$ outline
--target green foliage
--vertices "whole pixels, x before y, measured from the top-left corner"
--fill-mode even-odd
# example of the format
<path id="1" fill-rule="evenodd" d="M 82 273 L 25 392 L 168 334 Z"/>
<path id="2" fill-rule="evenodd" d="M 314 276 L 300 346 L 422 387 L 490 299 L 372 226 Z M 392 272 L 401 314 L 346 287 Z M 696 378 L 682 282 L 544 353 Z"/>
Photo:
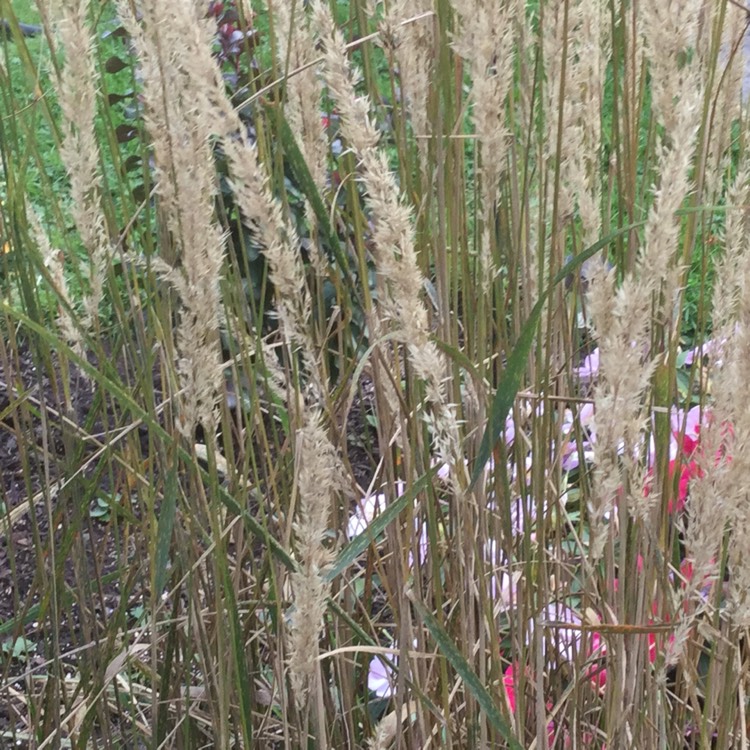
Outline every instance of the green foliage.
<path id="1" fill-rule="evenodd" d="M 25 664 L 29 659 L 37 650 L 37 644 L 21 636 L 16 638 L 5 640 L 2 644 L 2 651 L 5 656 L 15 661 Z"/>

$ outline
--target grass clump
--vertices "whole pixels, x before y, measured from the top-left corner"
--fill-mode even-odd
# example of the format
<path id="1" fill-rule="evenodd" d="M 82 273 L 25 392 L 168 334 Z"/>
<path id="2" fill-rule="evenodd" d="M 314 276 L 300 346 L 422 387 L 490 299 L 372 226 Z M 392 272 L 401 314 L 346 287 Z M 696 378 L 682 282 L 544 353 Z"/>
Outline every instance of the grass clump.
<path id="1" fill-rule="evenodd" d="M 746 731 L 747 517 L 743 448 L 746 437 L 748 163 L 743 55 L 747 16 L 735 2 L 685 2 L 678 13 L 654 2 L 321 2 L 114 2 L 95 7 L 85 0 L 39 1 L 42 38 L 31 41 L 19 32 L 29 6 L 0 2 L 8 28 L 0 67 L 3 277 L 0 361 L 0 582 L 9 594 L 0 606 L 0 732 L 5 742 L 37 747 L 745 747 Z"/>

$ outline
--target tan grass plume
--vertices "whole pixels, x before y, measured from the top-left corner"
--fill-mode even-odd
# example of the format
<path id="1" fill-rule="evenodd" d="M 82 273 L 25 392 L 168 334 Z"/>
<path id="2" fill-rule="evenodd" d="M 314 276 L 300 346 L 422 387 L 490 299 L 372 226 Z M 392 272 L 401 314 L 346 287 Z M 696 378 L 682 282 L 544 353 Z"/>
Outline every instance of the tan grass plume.
<path id="1" fill-rule="evenodd" d="M 651 349 L 654 320 L 670 320 L 679 289 L 678 261 L 680 221 L 677 211 L 693 187 L 690 172 L 700 120 L 700 107 L 704 93 L 702 60 L 696 55 L 683 65 L 680 57 L 697 38 L 700 2 L 687 3 L 678 15 L 657 2 L 646 2 L 639 6 L 645 39 L 644 48 L 654 89 L 654 114 L 665 131 L 657 146 L 659 178 L 654 187 L 654 201 L 646 219 L 643 241 L 635 269 L 616 289 L 614 275 L 598 267 L 589 298 L 589 307 L 596 330 L 600 354 L 600 381 L 595 392 L 597 421 L 597 451 L 595 475 L 595 502 L 592 511 L 592 549 L 595 559 L 603 552 L 605 538 L 603 520 L 613 509 L 621 487 L 625 486 L 632 511 L 645 518 L 658 501 L 657 493 L 644 493 L 644 435 L 649 418 L 644 400 L 657 360 Z M 666 335 L 675 333 L 668 325 Z"/>
<path id="2" fill-rule="evenodd" d="M 214 215 L 215 171 L 211 139 L 216 126 L 205 106 L 200 106 L 202 99 L 211 97 L 220 80 L 217 67 L 211 56 L 212 31 L 201 4 L 187 0 L 165 3 L 158 0 L 146 0 L 139 5 L 142 20 L 133 17 L 133 6 L 125 0 L 119 0 L 118 9 L 136 50 L 143 78 L 144 119 L 153 146 L 155 186 L 163 219 L 167 225 L 173 245 L 172 256 L 154 260 L 154 267 L 177 293 L 180 302 L 176 334 L 177 370 L 183 395 L 180 401 L 180 431 L 189 439 L 198 423 L 211 429 L 214 424 L 219 390 L 222 384 L 218 344 L 220 305 L 219 289 L 224 253 L 224 237 Z"/>
<path id="3" fill-rule="evenodd" d="M 444 381 L 447 374 L 446 365 L 430 335 L 427 309 L 421 299 L 423 280 L 415 249 L 411 211 L 402 199 L 394 176 L 389 167 L 387 154 L 378 147 L 380 135 L 372 120 L 369 97 L 356 94 L 359 73 L 352 65 L 346 52 L 344 39 L 325 3 L 318 1 L 312 4 L 312 27 L 323 48 L 323 76 L 329 92 L 340 112 L 342 133 L 358 159 L 361 178 L 366 192 L 365 203 L 371 218 L 375 259 L 382 291 L 379 295 L 380 313 L 391 322 L 404 345 L 416 373 L 425 385 L 427 416 L 431 425 L 436 456 L 458 471 L 464 464 L 460 457 L 458 430 L 452 407 L 448 402 Z M 451 475 L 457 492 L 467 483 L 452 471 Z"/>
<path id="4" fill-rule="evenodd" d="M 100 169 L 100 155 L 95 127 L 98 78 L 95 62 L 93 39 L 88 19 L 90 0 L 51 0 L 58 36 L 66 57 L 57 82 L 58 97 L 63 117 L 63 141 L 60 154 L 70 179 L 71 211 L 82 242 L 89 258 L 88 278 L 89 287 L 84 298 L 85 324 L 90 327 L 98 321 L 99 307 L 102 298 L 104 281 L 111 255 L 111 245 L 101 204 L 102 175 Z"/>

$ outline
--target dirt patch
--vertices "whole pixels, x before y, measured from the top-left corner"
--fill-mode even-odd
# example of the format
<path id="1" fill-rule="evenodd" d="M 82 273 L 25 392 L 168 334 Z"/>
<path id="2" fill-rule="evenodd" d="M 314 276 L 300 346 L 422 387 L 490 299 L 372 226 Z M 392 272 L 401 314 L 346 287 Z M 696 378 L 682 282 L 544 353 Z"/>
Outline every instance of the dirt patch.
<path id="1" fill-rule="evenodd" d="M 43 373 L 27 346 L 14 351 L 3 351 L 0 368 L 0 586 L 0 748 L 12 737 L 9 746 L 20 747 L 34 728 L 28 699 L 43 690 L 47 674 L 70 675 L 86 656 L 87 646 L 96 642 L 100 632 L 92 632 L 91 623 L 101 624 L 101 633 L 121 605 L 118 570 L 127 554 L 116 523 L 107 514 L 106 507 L 82 508 L 75 497 L 77 482 L 98 482 L 104 499 L 111 494 L 112 475 L 96 475 L 96 461 L 88 461 L 97 451 L 96 443 L 75 438 L 80 425 L 88 425 L 87 433 L 96 434 L 102 427 L 89 417 L 101 408 L 95 389 L 80 371 L 68 370 L 65 381 L 53 361 L 54 379 Z M 83 606 L 89 612 L 86 618 L 79 617 Z"/>
<path id="2" fill-rule="evenodd" d="M 146 543 L 115 514 L 81 500 L 99 491 L 102 498 L 115 497 L 141 523 L 136 491 L 129 495 L 127 474 L 109 470 L 114 461 L 100 460 L 97 453 L 107 433 L 102 418 L 112 430 L 123 422 L 82 373 L 73 367 L 63 374 L 55 358 L 39 367 L 30 349 L 24 345 L 11 352 L 0 346 L 0 747 L 24 748 L 35 732 L 48 737 L 55 727 L 39 726 L 33 703 L 48 703 L 46 676 L 55 676 L 54 684 L 70 685 L 70 694 L 76 696 L 76 676 L 88 666 L 95 673 L 101 673 L 99 642 L 137 625 L 137 613 L 149 598 L 149 570 Z M 348 437 L 347 463 L 357 483 L 364 489 L 370 484 L 377 459 L 366 436 L 372 433 L 366 419 L 371 388 L 364 382 L 345 424 Z M 141 458 L 149 455 L 148 432 L 144 429 L 137 434 Z M 70 713 L 71 695 L 61 705 L 60 718 Z M 161 382 L 154 372 L 155 396 L 161 401 Z M 117 368 L 122 382 L 128 382 L 126 365 Z M 116 737 L 119 731 L 110 723 L 107 736 Z M 117 725 L 117 716 L 100 717 Z M 100 442 L 87 439 L 98 434 Z M 108 471 L 98 470 L 106 462 Z"/>

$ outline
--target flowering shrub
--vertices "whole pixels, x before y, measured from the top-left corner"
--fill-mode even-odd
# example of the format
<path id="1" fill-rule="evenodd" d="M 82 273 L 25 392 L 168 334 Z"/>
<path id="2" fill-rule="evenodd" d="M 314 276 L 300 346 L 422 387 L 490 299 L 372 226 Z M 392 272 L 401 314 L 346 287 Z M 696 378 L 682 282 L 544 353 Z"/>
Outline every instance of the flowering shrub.
<path id="1" fill-rule="evenodd" d="M 543 607 L 538 621 L 551 628 L 555 636 L 546 657 L 550 664 L 564 665 L 583 664 L 583 675 L 595 693 L 604 693 L 608 684 L 608 625 L 596 626 L 596 622 L 602 622 L 604 613 L 588 612 L 594 621 L 585 625 L 580 613 L 566 603 L 552 603 Z M 669 454 L 669 474 L 676 495 L 667 498 L 668 514 L 683 514 L 689 499 L 691 481 L 703 476 L 704 457 L 701 445 L 701 428 L 712 421 L 711 410 L 698 405 L 688 408 L 672 408 L 670 415 Z M 566 476 L 595 467 L 597 458 L 597 421 L 593 403 L 585 402 L 563 410 L 560 431 L 563 440 L 560 451 L 562 469 Z M 368 523 L 388 506 L 389 498 L 385 492 L 368 496 L 359 503 L 349 522 L 348 533 L 350 540 L 367 531 Z M 654 599 L 647 622 L 636 631 L 646 638 L 648 664 L 655 665 L 659 656 L 660 632 L 671 619 Z M 373 657 L 369 665 L 368 686 L 374 696 L 385 699 L 391 696 L 395 683 L 391 668 L 380 657 Z M 491 598 L 497 605 L 494 612 L 501 613 L 516 599 L 520 574 L 514 577 L 506 575 L 501 586 L 493 577 L 488 588 Z M 503 686 L 510 711 L 516 713 L 518 676 L 521 665 L 515 657 L 503 671 Z M 518 476 L 517 454 L 512 450 L 520 431 L 510 415 L 506 421 L 503 439 L 510 455 L 507 473 L 516 480 Z M 591 388 L 596 382 L 599 364 L 598 349 L 586 356 L 576 372 L 582 386 Z M 673 587 L 682 593 L 684 609 L 689 606 L 685 597 L 693 576 L 692 562 L 686 558 L 681 560 L 678 573 L 669 576 Z M 512 503 L 511 529 L 515 538 L 525 532 L 524 520 L 534 522 L 536 505 L 531 502 L 524 513 L 517 512 L 519 506 Z M 647 462 L 646 497 L 651 493 L 655 460 L 654 437 L 650 435 L 648 449 L 644 451 Z M 420 562 L 427 555 L 427 523 L 415 521 L 414 533 L 419 539 Z M 487 545 L 486 560 L 493 561 L 497 556 L 495 541 Z M 552 746 L 557 731 L 553 720 L 548 723 L 548 741 Z M 537 617 L 527 623 L 526 638 L 531 642 Z M 524 472 L 532 471 L 533 455 L 527 452 Z M 701 592 L 704 599 L 710 595 L 711 582 L 707 578 Z M 445 481 L 448 476 L 448 467 L 442 465 L 437 475 Z M 716 462 L 730 459 L 722 448 L 715 457 Z M 569 731 L 563 727 L 564 746 L 570 746 Z M 593 746 L 593 735 L 587 732 L 584 747 Z M 488 479 L 496 470 L 492 459 L 487 468 Z M 643 559 L 639 554 L 636 567 L 639 573 L 644 569 Z M 614 593 L 619 590 L 619 580 L 616 576 L 611 584 Z M 526 679 L 534 684 L 534 674 L 526 667 Z M 534 410 L 538 417 L 545 413 L 541 404 Z M 666 643 L 672 644 L 675 635 L 667 633 Z M 397 493 L 405 491 L 404 483 L 398 482 Z M 494 507 L 494 493 L 489 490 L 490 504 Z M 409 565 L 414 567 L 414 559 L 410 554 Z M 547 702 L 548 711 L 553 705 Z"/>
<path id="2" fill-rule="evenodd" d="M 229 65 L 236 75 L 230 80 L 236 85 L 239 80 L 243 48 L 246 42 L 254 40 L 255 32 L 251 29 L 243 29 L 238 11 L 234 0 L 211 0 L 208 5 L 207 15 L 215 20 L 217 27 L 216 38 L 217 48 L 216 53 L 218 61 L 223 65 Z"/>

